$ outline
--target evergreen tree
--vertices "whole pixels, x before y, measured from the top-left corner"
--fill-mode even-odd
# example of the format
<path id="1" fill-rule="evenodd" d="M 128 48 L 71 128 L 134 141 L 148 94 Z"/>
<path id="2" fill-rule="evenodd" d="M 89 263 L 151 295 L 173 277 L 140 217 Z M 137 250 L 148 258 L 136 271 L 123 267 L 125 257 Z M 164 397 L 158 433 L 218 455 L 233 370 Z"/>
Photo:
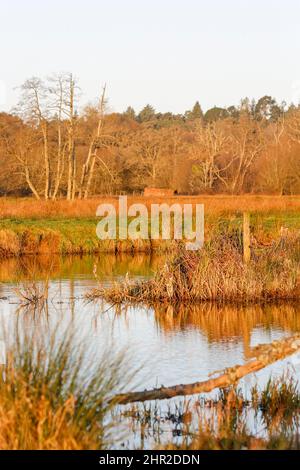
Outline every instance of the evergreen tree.
<path id="1" fill-rule="evenodd" d="M 128 106 L 128 107 L 124 113 L 124 115 L 125 115 L 135 120 L 136 118 L 136 114 L 134 108 L 130 106 Z"/>
<path id="2" fill-rule="evenodd" d="M 138 116 L 138 120 L 141 122 L 145 122 L 152 121 L 154 118 L 155 120 L 155 110 L 151 105 L 147 104 L 141 111 Z"/>
<path id="3" fill-rule="evenodd" d="M 216 121 L 222 119 L 224 119 L 229 116 L 229 114 L 227 110 L 223 108 L 220 108 L 215 106 L 207 111 L 204 117 L 204 120 L 207 122 L 211 122 Z"/>
<path id="4" fill-rule="evenodd" d="M 201 107 L 199 101 L 196 101 L 196 102 L 192 110 L 193 111 L 187 111 L 185 114 L 186 119 L 191 120 L 199 119 L 203 119 L 203 112 Z"/>
<path id="5" fill-rule="evenodd" d="M 256 105 L 255 110 L 255 118 L 258 120 L 264 120 L 277 121 L 282 115 L 284 111 L 281 106 L 278 105 L 275 99 L 270 96 L 262 96 L 264 97 L 260 98 Z"/>

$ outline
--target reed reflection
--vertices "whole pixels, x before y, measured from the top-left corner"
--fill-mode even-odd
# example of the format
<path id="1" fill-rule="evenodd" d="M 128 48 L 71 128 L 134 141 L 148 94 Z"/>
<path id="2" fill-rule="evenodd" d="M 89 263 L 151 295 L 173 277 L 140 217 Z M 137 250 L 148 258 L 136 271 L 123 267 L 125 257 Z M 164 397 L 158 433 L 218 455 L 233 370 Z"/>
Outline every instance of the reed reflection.
<path id="1" fill-rule="evenodd" d="M 279 329 L 288 333 L 300 332 L 300 304 L 294 303 L 272 304 L 238 305 L 223 305 L 203 303 L 196 305 L 179 305 L 175 307 L 160 305 L 155 308 L 155 319 L 162 331 L 169 335 L 177 331 L 182 331 L 192 329 L 197 329 L 205 334 L 209 342 L 243 342 L 245 354 L 249 353 L 251 336 L 253 332 L 256 328 L 270 329 Z"/>

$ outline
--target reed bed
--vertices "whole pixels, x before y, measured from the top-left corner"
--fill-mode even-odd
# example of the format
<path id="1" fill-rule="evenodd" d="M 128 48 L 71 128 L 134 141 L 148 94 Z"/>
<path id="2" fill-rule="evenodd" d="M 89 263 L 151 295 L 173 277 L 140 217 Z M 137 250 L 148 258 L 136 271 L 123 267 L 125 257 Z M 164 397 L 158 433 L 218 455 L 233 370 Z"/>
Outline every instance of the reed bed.
<path id="1" fill-rule="evenodd" d="M 203 249 L 196 252 L 186 251 L 183 245 L 179 244 L 176 252 L 155 275 L 153 279 L 141 282 L 131 280 L 126 276 L 125 281 L 114 285 L 108 289 L 100 287 L 86 294 L 87 300 L 93 300 L 101 297 L 108 301 L 116 304 L 142 302 L 151 305 L 162 303 L 176 304 L 182 302 L 194 303 L 206 301 L 231 302 L 252 302 L 261 301 L 265 302 L 300 298 L 300 235 L 296 234 L 282 239 L 257 253 L 253 251 L 251 263 L 244 263 L 241 242 L 239 236 L 224 234 L 216 237 L 205 245 Z"/>

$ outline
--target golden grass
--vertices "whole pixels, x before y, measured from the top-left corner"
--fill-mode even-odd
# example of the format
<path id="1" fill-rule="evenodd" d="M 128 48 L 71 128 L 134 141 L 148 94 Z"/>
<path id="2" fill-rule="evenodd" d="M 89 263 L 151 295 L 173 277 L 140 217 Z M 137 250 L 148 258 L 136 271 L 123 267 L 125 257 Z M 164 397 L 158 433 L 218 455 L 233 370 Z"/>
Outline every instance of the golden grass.
<path id="1" fill-rule="evenodd" d="M 143 253 L 158 252 L 165 253 L 174 250 L 174 240 L 99 240 L 96 235 L 96 228 L 97 224 L 96 209 L 100 203 L 112 203 L 117 209 L 118 205 L 118 197 L 105 197 L 70 202 L 65 200 L 51 201 L 38 201 L 28 198 L 13 199 L 9 198 L 0 198 L 0 258 L 31 254 L 77 254 L 100 253 Z M 150 214 L 151 204 L 172 203 L 203 203 L 205 207 L 205 235 L 207 240 L 214 233 L 219 233 L 225 226 L 241 229 L 242 212 L 246 210 L 251 212 L 251 231 L 254 238 L 261 244 L 267 244 L 279 237 L 282 230 L 298 230 L 300 226 L 300 196 L 287 197 L 265 196 L 242 196 L 236 197 L 221 195 L 209 196 L 181 196 L 170 198 L 152 198 L 140 196 L 128 196 L 128 206 L 133 203 L 144 203 L 148 208 Z"/>
<path id="2" fill-rule="evenodd" d="M 176 304 L 182 302 L 193 303 L 207 301 L 246 302 L 300 299 L 300 265 L 299 261 L 300 245 L 300 238 L 298 234 L 291 238 L 282 240 L 259 254 L 254 254 L 251 262 L 247 264 L 243 262 L 243 256 L 239 240 L 227 234 L 222 234 L 206 244 L 204 248 L 197 252 L 189 252 L 179 243 L 177 251 L 169 260 L 162 269 L 157 272 L 155 277 L 148 281 L 132 281 L 126 277 L 124 282 L 107 289 L 101 287 L 86 294 L 87 299 L 91 300 L 101 297 L 116 304 L 142 302 L 149 304 L 162 303 Z"/>
<path id="3" fill-rule="evenodd" d="M 165 203 L 169 204 L 178 203 L 182 204 L 187 203 L 204 203 L 207 214 L 219 214 L 223 212 L 233 213 L 239 211 L 268 212 L 277 211 L 281 212 L 288 211 L 300 212 L 300 196 L 246 195 L 239 196 L 217 195 L 212 196 L 204 195 L 198 196 L 175 196 L 170 198 L 135 196 L 128 196 L 128 204 L 139 203 L 145 204 L 149 209 L 151 204 L 158 204 Z M 67 200 L 49 201 L 40 201 L 30 198 L 0 198 L 0 218 L 43 218 L 60 217 L 64 218 L 69 217 L 95 217 L 96 211 L 99 204 L 106 203 L 110 203 L 118 207 L 118 196 L 112 197 L 97 197 L 86 200 L 66 201 Z"/>
<path id="4" fill-rule="evenodd" d="M 86 363 L 85 348 L 73 348 L 70 334 L 66 334 L 61 342 L 56 334 L 49 339 L 39 337 L 34 339 L 27 333 L 21 332 L 22 339 L 16 337 L 15 344 L 8 350 L 6 366 L 2 366 L 3 375 L 0 381 L 0 450 L 93 450 L 105 448 L 109 445 L 113 422 L 104 421 L 115 405 L 110 399 L 115 392 L 125 381 L 123 354 L 112 356 L 106 353 L 103 357 L 93 361 L 93 371 L 90 370 L 90 362 Z"/>
<path id="5" fill-rule="evenodd" d="M 0 230 L 0 258 L 6 257 L 9 256 L 16 256 L 19 254 L 20 250 L 20 242 L 18 237 L 16 233 L 11 230 L 6 229 L 4 230 Z"/>

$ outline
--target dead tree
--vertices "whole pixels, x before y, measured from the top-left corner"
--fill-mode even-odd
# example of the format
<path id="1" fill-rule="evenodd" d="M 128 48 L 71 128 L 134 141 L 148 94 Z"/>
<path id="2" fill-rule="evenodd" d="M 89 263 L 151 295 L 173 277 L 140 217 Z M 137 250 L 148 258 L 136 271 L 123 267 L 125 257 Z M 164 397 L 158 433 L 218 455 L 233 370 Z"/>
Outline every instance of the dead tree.
<path id="1" fill-rule="evenodd" d="M 49 91 L 52 97 L 52 110 L 55 114 L 55 119 L 57 130 L 57 150 L 56 173 L 54 178 L 53 189 L 51 196 L 52 199 L 55 200 L 59 191 L 60 186 L 64 170 L 65 153 L 67 146 L 66 142 L 64 142 L 63 129 L 64 125 L 63 121 L 65 110 L 66 84 L 66 77 L 62 74 L 60 74 L 50 78 L 51 84 Z"/>
<path id="2" fill-rule="evenodd" d="M 98 119 L 97 126 L 93 132 L 90 140 L 88 152 L 87 157 L 83 165 L 80 183 L 79 192 L 79 198 L 87 199 L 90 191 L 91 184 L 94 174 L 96 160 L 98 157 L 98 152 L 100 145 L 100 140 L 102 132 L 103 126 L 104 117 L 105 109 L 105 102 L 106 84 L 103 89 L 102 94 L 99 101 L 98 112 L 99 117 Z"/>
<path id="3" fill-rule="evenodd" d="M 45 175 L 44 195 L 46 200 L 50 198 L 51 184 L 51 165 L 49 151 L 48 123 L 49 111 L 47 100 L 47 91 L 45 85 L 40 79 L 33 77 L 24 83 L 21 88 L 23 93 L 21 100 L 18 105 L 18 110 L 25 118 L 27 120 L 35 124 L 41 131 L 43 142 L 43 151 Z"/>
<path id="4" fill-rule="evenodd" d="M 76 191 L 76 162 L 75 143 L 74 139 L 75 129 L 76 114 L 75 113 L 75 88 L 76 84 L 71 73 L 68 77 L 68 84 L 69 92 L 66 101 L 67 108 L 66 109 L 66 113 L 68 117 L 68 142 L 67 146 L 68 156 L 68 171 L 67 194 L 67 200 L 74 200 Z"/>

